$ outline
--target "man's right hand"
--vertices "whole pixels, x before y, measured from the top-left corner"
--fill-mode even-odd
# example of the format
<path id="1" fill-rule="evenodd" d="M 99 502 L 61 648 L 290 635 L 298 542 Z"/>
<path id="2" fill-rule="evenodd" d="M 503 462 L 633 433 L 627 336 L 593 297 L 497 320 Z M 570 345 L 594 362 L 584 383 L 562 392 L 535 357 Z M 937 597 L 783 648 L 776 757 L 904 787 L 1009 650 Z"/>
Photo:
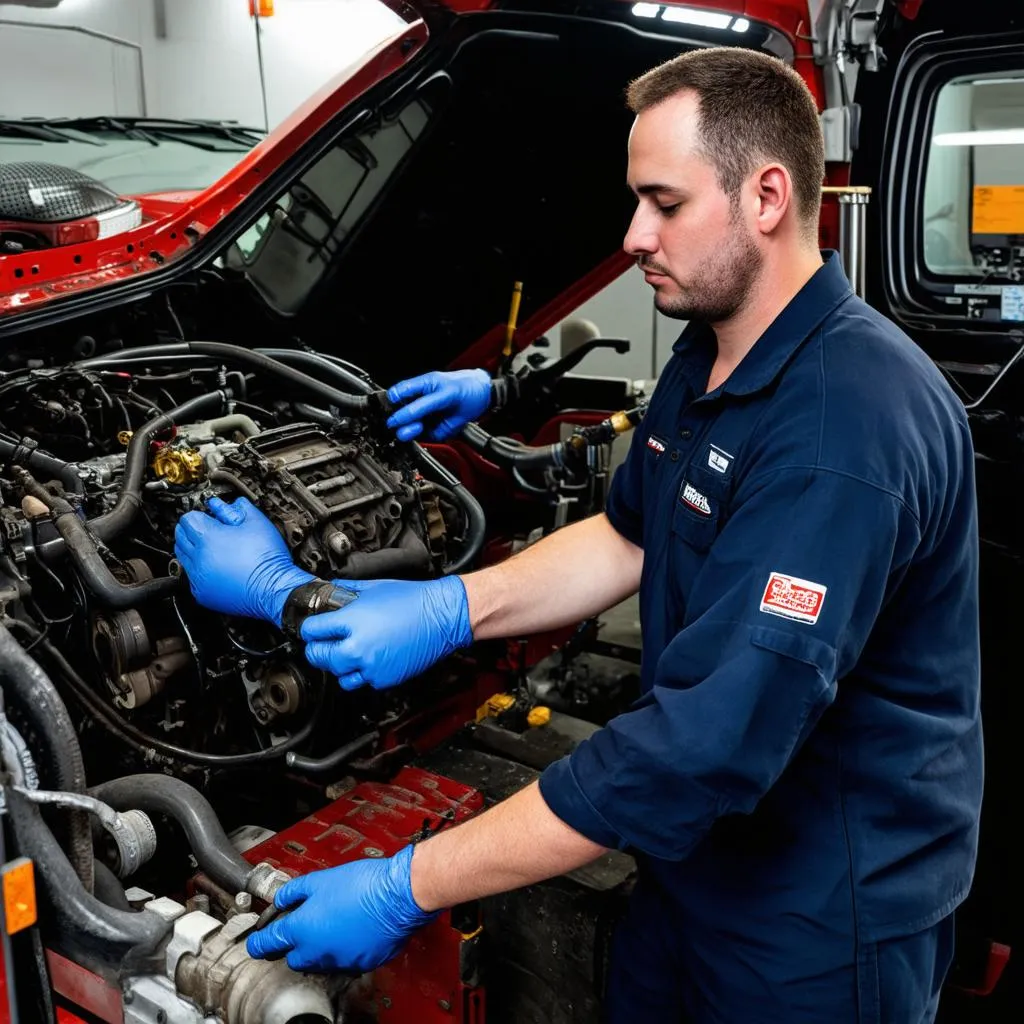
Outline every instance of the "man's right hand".
<path id="1" fill-rule="evenodd" d="M 375 580 L 371 581 L 335 580 L 336 585 L 358 593 L 360 598 L 341 609 L 307 617 L 301 627 L 301 638 L 307 643 L 305 655 L 311 665 L 335 675 L 343 689 L 350 690 L 366 685 L 379 689 L 394 686 L 425 671 L 431 664 L 473 641 L 465 586 L 458 576 L 426 581 Z"/>
<path id="2" fill-rule="evenodd" d="M 215 496 L 208 501 L 209 514 L 199 511 L 189 512 L 180 519 L 175 531 L 175 554 L 185 571 L 194 597 L 202 606 L 224 613 L 263 619 L 280 626 L 283 608 L 289 594 L 295 588 L 316 578 L 294 564 L 285 541 L 267 517 L 243 496 L 230 505 Z"/>
<path id="3" fill-rule="evenodd" d="M 395 429 L 399 440 L 409 441 L 424 433 L 432 440 L 443 441 L 486 412 L 491 402 L 491 379 L 484 369 L 474 369 L 445 372 L 435 371 L 397 383 L 388 389 L 387 396 L 392 403 L 400 406 L 387 421 L 388 426 Z"/>

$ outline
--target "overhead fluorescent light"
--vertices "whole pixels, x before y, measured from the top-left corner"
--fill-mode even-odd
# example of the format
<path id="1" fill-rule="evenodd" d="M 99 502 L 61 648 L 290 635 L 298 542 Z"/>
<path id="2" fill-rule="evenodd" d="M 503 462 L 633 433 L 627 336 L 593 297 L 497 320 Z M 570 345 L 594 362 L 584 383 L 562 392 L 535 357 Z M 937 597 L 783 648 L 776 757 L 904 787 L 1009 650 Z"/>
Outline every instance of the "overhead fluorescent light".
<path id="1" fill-rule="evenodd" d="M 750 23 L 748 19 L 740 17 L 735 19 L 730 27 L 734 32 L 744 32 L 748 30 Z"/>
<path id="2" fill-rule="evenodd" d="M 701 10 L 692 8 L 667 6 L 663 11 L 662 20 L 666 21 L 716 29 L 727 29 L 733 19 L 733 15 L 717 12 Z"/>
<path id="3" fill-rule="evenodd" d="M 635 3 L 632 9 L 633 15 L 637 17 L 652 18 L 656 18 L 659 14 L 661 10 L 661 5 L 653 3 Z"/>
<path id="4" fill-rule="evenodd" d="M 1008 77 L 984 78 L 976 79 L 969 82 L 954 84 L 969 84 L 978 86 L 1012 84 L 1024 86 L 1024 77 L 1020 76 Z"/>
<path id="5" fill-rule="evenodd" d="M 932 137 L 932 144 L 940 146 L 970 146 L 993 145 L 1024 145 L 1024 128 L 1013 128 L 1015 129 L 981 130 L 960 132 L 940 133 Z"/>

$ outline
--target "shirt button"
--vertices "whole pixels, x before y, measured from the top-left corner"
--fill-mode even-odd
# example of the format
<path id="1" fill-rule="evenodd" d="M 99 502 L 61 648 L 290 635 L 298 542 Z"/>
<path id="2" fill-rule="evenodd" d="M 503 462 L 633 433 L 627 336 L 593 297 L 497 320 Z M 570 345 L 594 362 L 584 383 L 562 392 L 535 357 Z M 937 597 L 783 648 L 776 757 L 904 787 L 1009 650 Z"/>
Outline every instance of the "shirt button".
<path id="1" fill-rule="evenodd" d="M 688 440 L 692 438 L 694 432 L 689 428 L 682 428 L 679 433 L 680 438 L 684 440 Z"/>
<path id="2" fill-rule="evenodd" d="M 679 451 L 673 451 L 670 456 L 670 460 L 674 462 L 679 460 Z"/>

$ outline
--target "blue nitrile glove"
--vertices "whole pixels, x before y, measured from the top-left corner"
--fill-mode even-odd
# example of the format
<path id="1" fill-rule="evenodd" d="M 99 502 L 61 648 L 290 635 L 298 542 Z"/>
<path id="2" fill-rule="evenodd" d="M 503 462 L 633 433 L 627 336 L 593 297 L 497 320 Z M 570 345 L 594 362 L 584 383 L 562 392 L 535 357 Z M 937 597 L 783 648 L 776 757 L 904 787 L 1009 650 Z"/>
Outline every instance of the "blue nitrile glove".
<path id="1" fill-rule="evenodd" d="M 277 891 L 274 902 L 277 908 L 291 911 L 248 936 L 245 947 L 252 958 L 273 957 L 286 953 L 287 964 L 294 970 L 339 970 L 355 973 L 370 971 L 395 956 L 406 937 L 438 915 L 422 911 L 413 899 L 410 876 L 413 846 L 407 846 L 390 858 L 360 860 L 301 876 L 286 883 Z"/>
<path id="2" fill-rule="evenodd" d="M 316 577 L 294 565 L 285 541 L 267 517 L 243 496 L 230 505 L 214 496 L 208 502 L 209 515 L 199 511 L 189 512 L 180 519 L 175 530 L 175 555 L 185 570 L 193 595 L 200 604 L 216 611 L 266 620 L 280 626 L 282 612 L 289 592 Z"/>
<path id="3" fill-rule="evenodd" d="M 397 437 L 403 441 L 412 440 L 426 430 L 427 436 L 436 441 L 445 440 L 487 411 L 491 401 L 491 378 L 483 368 L 445 372 L 435 371 L 397 383 L 387 390 L 388 399 L 395 404 L 404 403 L 387 419 L 387 426 L 397 429 Z"/>
<path id="4" fill-rule="evenodd" d="M 465 586 L 458 576 L 426 581 L 375 580 L 371 581 L 335 580 L 336 585 L 360 594 L 359 599 L 339 610 L 308 616 L 301 626 L 301 637 L 306 643 L 305 655 L 310 664 L 336 676 L 343 689 L 350 690 L 366 684 L 378 689 L 394 686 L 426 670 L 432 664 L 473 640 Z"/>

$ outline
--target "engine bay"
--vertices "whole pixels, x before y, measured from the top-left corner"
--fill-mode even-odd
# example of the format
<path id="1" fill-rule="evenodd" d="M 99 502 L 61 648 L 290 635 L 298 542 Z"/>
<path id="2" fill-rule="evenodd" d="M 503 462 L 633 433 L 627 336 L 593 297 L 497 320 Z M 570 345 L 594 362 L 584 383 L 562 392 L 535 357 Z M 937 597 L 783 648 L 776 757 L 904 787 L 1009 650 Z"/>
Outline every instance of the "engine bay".
<path id="1" fill-rule="evenodd" d="M 241 350 L 241 357 L 262 368 L 254 374 L 223 364 L 160 372 L 160 353 L 115 362 L 103 358 L 8 374 L 0 386 L 4 410 L 0 424 L 0 452 L 11 467 L 0 480 L 3 496 L 5 617 L 44 652 L 56 652 L 74 663 L 78 689 L 92 709 L 104 702 L 103 722 L 114 728 L 110 705 L 135 712 L 131 736 L 148 733 L 150 749 L 178 769 L 280 751 L 308 735 L 324 695 L 322 680 L 271 626 L 213 615 L 192 602 L 173 556 L 173 531 L 178 518 L 215 495 L 230 501 L 242 494 L 267 513 L 285 538 L 297 564 L 325 578 L 425 578 L 466 565 L 479 550 L 479 512 L 472 498 L 423 449 L 397 445 L 381 428 L 380 408 L 372 409 L 366 395 L 337 390 L 333 410 L 322 400 L 333 388 L 313 379 L 320 394 L 303 401 L 281 397 L 280 367 L 292 388 L 307 375 L 276 360 Z M 359 379 L 323 357 L 297 352 L 329 378 Z"/>
<path id="2" fill-rule="evenodd" d="M 576 515 L 590 514 L 602 500 L 612 436 L 637 423 L 644 410 L 587 420 L 561 441 L 535 446 L 470 425 L 455 448 L 399 442 L 386 427 L 387 395 L 359 368 L 338 357 L 299 348 L 260 349 L 221 342 L 159 341 L 98 351 L 96 344 L 13 358 L 0 374 L 0 637 L 4 682 L 0 724 L 11 827 L 19 854 L 32 859 L 43 898 L 40 925 L 20 950 L 24 969 L 48 978 L 46 1000 L 66 999 L 104 1020 L 282 1022 L 417 1018 L 429 977 L 434 1005 L 459 1001 L 466 1021 L 480 999 L 477 909 L 449 911 L 374 980 L 296 975 L 282 962 L 254 961 L 245 952 L 245 937 L 273 912 L 273 894 L 290 876 L 362 857 L 383 856 L 481 809 L 486 795 L 473 784 L 479 755 L 461 755 L 440 775 L 419 761 L 466 729 L 491 729 L 497 752 L 549 718 L 548 709 L 575 679 L 568 667 L 595 632 L 476 646 L 442 661 L 410 687 L 347 693 L 303 658 L 302 646 L 265 622 L 210 611 L 196 603 L 174 554 L 174 528 L 183 513 L 204 509 L 210 498 L 247 498 L 271 519 L 299 566 L 324 579 L 433 578 L 495 559 Z M 473 459 L 537 509 L 529 538 L 496 539 L 480 502 L 445 464 Z M 527 673 L 554 653 L 559 666 L 541 685 Z M 494 758 L 479 778 L 510 767 Z"/>

